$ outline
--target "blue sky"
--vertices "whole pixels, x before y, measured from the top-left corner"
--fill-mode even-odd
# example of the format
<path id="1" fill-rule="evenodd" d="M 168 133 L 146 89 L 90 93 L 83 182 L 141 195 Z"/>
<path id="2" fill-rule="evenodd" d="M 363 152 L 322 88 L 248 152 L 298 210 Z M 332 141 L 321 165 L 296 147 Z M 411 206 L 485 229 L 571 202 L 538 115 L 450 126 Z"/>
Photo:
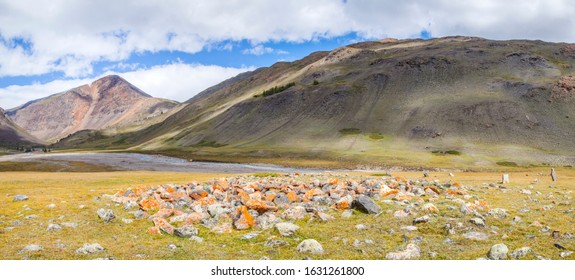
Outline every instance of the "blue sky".
<path id="1" fill-rule="evenodd" d="M 290 1 L 246 0 L 197 1 L 169 0 L 125 1 L 51 0 L 48 8 L 38 10 L 38 2 L 33 0 L 0 0 L 0 107 L 12 108 L 26 102 L 82 85 L 108 74 L 119 74 L 152 96 L 184 101 L 206 88 L 243 72 L 282 61 L 291 61 L 302 58 L 314 51 L 329 50 L 355 42 L 392 37 L 400 39 L 440 37 L 458 35 L 477 36 L 492 39 L 534 39 L 558 42 L 575 42 L 575 2 L 566 0 L 515 0 L 503 1 L 491 0 L 473 1 L 417 0 L 403 1 L 381 0 L 294 0 Z"/>

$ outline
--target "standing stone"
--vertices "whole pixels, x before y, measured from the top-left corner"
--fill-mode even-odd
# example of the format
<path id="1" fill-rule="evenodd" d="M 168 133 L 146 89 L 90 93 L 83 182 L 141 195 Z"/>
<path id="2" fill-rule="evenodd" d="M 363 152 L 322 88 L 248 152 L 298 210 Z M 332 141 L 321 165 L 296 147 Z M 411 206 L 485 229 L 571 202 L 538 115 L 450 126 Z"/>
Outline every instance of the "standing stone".
<path id="1" fill-rule="evenodd" d="M 303 241 L 297 246 L 297 251 L 301 253 L 321 254 L 325 253 L 324 252 L 322 245 L 317 241 L 313 239 L 307 239 Z"/>
<path id="2" fill-rule="evenodd" d="M 510 182 L 509 178 L 509 174 L 503 174 L 502 177 L 502 184 L 505 184 Z"/>
<path id="3" fill-rule="evenodd" d="M 352 208 L 358 209 L 359 210 L 365 213 L 372 214 L 376 214 L 380 212 L 381 208 L 370 198 L 364 195 L 359 195 L 352 203 Z"/>
<path id="4" fill-rule="evenodd" d="M 487 255 L 488 258 L 492 260 L 502 260 L 507 258 L 508 248 L 505 244 L 495 244 L 497 245 L 493 245 Z"/>
<path id="5" fill-rule="evenodd" d="M 551 175 L 552 182 L 553 181 L 557 181 L 557 176 L 555 171 L 554 168 L 552 168 L 550 176 Z"/>

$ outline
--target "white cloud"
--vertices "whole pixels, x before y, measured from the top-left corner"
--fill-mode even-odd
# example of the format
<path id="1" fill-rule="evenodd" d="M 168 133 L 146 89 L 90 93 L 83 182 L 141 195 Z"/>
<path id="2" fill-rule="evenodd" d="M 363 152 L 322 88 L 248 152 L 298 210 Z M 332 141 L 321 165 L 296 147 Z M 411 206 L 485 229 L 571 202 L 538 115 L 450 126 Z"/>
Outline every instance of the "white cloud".
<path id="1" fill-rule="evenodd" d="M 175 100 L 182 102 L 187 100 L 203 90 L 224 80 L 245 71 L 254 70 L 250 67 L 238 68 L 232 68 L 209 65 L 192 65 L 180 63 L 173 63 L 124 73 L 108 72 L 99 77 L 111 74 L 118 74 L 145 92 L 153 96 Z M 94 79 L 71 79 L 69 80 L 57 80 L 43 84 L 36 83 L 36 84 L 20 86 L 16 85 L 0 88 L 0 107 L 7 109 L 13 108 L 23 104 L 28 101 L 41 98 L 86 84 L 92 83 Z"/>
<path id="2" fill-rule="evenodd" d="M 249 49 L 246 49 L 242 50 L 242 53 L 245 54 L 257 55 L 257 56 L 265 54 L 271 53 L 275 50 L 272 48 L 268 47 L 264 47 L 264 46 L 260 44 L 261 45 L 257 45 Z"/>
<path id="3" fill-rule="evenodd" d="M 263 1 L 259 0 L 197 1 L 175 0 L 169 1 L 103 0 L 99 1 L 53 0 L 44 5 L 32 0 L 0 1 L 0 34 L 5 42 L 20 38 L 31 42 L 31 49 L 15 47 L 11 43 L 0 43 L 0 76 L 29 75 L 63 71 L 67 77 L 81 77 L 93 75 L 92 63 L 104 60 L 115 62 L 122 62 L 133 53 L 167 51 L 197 52 L 218 42 L 248 40 L 257 47 L 263 43 L 273 41 L 299 42 L 356 32 L 365 38 L 397 37 L 402 38 L 417 36 L 424 28 L 434 36 L 461 35 L 480 36 L 495 39 L 538 39 L 550 41 L 575 41 L 575 2 L 568 0 L 484 0 L 480 1 L 416 0 L 401 1 L 383 0 L 379 1 L 359 0 L 342 1 L 324 0 Z M 263 53 L 270 50 L 263 47 L 252 52 Z M 224 49 L 232 49 L 231 45 L 225 45 Z"/>

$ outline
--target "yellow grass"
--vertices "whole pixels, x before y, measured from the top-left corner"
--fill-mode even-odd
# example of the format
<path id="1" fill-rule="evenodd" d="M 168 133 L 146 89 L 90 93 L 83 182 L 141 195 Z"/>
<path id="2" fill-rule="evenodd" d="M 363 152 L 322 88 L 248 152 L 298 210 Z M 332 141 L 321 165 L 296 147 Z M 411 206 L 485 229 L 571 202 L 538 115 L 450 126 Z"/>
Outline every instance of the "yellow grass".
<path id="1" fill-rule="evenodd" d="M 303 239 L 312 238 L 318 240 L 324 247 L 326 254 L 312 257 L 316 259 L 384 259 L 386 253 L 404 248 L 406 244 L 403 240 L 420 236 L 424 239 L 419 245 L 422 251 L 422 260 L 431 258 L 428 252 L 437 252 L 437 259 L 473 259 L 484 256 L 493 244 L 504 243 L 512 250 L 525 246 L 531 247 L 539 254 L 547 258 L 559 259 L 560 250 L 552 246 L 555 240 L 538 228 L 529 226 L 535 220 L 563 233 L 573 232 L 574 214 L 566 214 L 562 212 L 575 206 L 560 204 L 571 200 L 571 192 L 575 187 L 575 173 L 570 169 L 559 169 L 560 182 L 552 183 L 545 169 L 533 169 L 526 172 L 510 173 L 512 184 L 506 185 L 507 194 L 496 188 L 482 188 L 483 184 L 501 181 L 501 173 L 456 173 L 454 178 L 445 173 L 430 173 L 432 179 L 438 179 L 442 182 L 456 182 L 475 188 L 468 194 L 487 201 L 492 208 L 499 207 L 509 210 L 509 217 L 502 221 L 487 216 L 487 226 L 497 226 L 497 234 L 490 234 L 489 241 L 473 241 L 462 238 L 460 234 L 446 236 L 442 226 L 454 218 L 463 222 L 466 227 L 473 227 L 468 222 L 470 215 L 465 216 L 457 209 L 449 210 L 450 202 L 435 202 L 441 212 L 428 224 L 418 225 L 419 230 L 414 232 L 404 232 L 399 227 L 411 224 L 411 219 L 396 219 L 391 213 L 403 207 L 378 202 L 385 213 L 378 217 L 355 212 L 350 219 L 340 218 L 341 212 L 333 210 L 329 212 L 336 220 L 324 222 L 306 220 L 296 222 L 301 228 L 295 236 L 281 238 L 291 245 L 274 249 L 263 245 L 269 238 L 280 238 L 275 230 L 263 230 L 257 238 L 250 240 L 240 240 L 241 236 L 251 231 L 235 231 L 231 234 L 217 235 L 200 226 L 200 236 L 206 240 L 202 243 L 167 235 L 152 237 L 145 230 L 153 224 L 147 220 L 136 220 L 128 225 L 121 222 L 121 218 L 134 218 L 126 210 L 104 198 L 101 194 L 112 194 L 121 188 L 173 183 L 178 184 L 194 181 L 199 182 L 230 175 L 216 174 L 149 172 L 54 173 L 48 172 L 0 172 L 0 259 L 89 259 L 101 257 L 112 257 L 120 259 L 258 259 L 265 256 L 274 259 L 301 259 L 307 256 L 296 252 L 295 248 Z M 92 255 L 77 255 L 74 251 L 85 243 L 100 243 L 106 251 Z M 540 203 L 527 202 L 527 196 L 517 192 L 526 187 L 536 178 L 542 180 L 533 186 L 532 192 L 540 191 L 543 195 L 531 197 L 539 199 Z M 106 224 L 97 217 L 96 210 L 103 207 L 112 209 L 118 218 L 112 223 Z M 79 224 L 78 229 L 66 228 L 52 233 L 46 230 L 50 220 L 54 223 L 75 222 Z M 19 254 L 20 250 L 29 244 L 37 244 L 44 247 L 43 252 Z M 416 179 L 423 177 L 421 172 L 393 172 L 394 176 Z M 355 239 L 363 241 L 369 239 L 374 241 L 373 245 L 362 245 L 357 248 L 351 245 Z M 23 202 L 11 202 L 15 194 L 25 194 L 31 199 Z M 560 240 L 561 244 L 572 250 L 575 246 L 573 240 Z M 540 211 L 535 209 L 537 205 L 555 205 L 550 211 Z M 522 223 L 513 226 L 510 222 L 514 215 L 522 217 Z M 366 177 L 372 173 L 348 173 L 354 178 Z M 353 226 L 361 223 L 367 225 L 367 230 L 359 231 Z M 516 212 L 527 205 L 533 210 L 524 214 Z M 24 224 L 7 230 L 15 220 L 21 220 Z M 168 243 L 178 245 L 178 250 L 173 251 L 167 248 Z M 25 220 L 26 215 L 38 215 L 37 219 Z M 449 245 L 443 241 L 448 237 L 455 242 Z M 47 208 L 48 204 L 56 204 L 55 209 Z M 57 248 L 56 244 L 63 244 L 65 248 Z M 487 233 L 493 229 L 480 229 Z M 507 234 L 509 238 L 503 239 L 503 234 Z M 33 209 L 25 211 L 25 206 Z M 574 259 L 573 254 L 566 259 Z M 80 210 L 79 205 L 86 205 Z"/>

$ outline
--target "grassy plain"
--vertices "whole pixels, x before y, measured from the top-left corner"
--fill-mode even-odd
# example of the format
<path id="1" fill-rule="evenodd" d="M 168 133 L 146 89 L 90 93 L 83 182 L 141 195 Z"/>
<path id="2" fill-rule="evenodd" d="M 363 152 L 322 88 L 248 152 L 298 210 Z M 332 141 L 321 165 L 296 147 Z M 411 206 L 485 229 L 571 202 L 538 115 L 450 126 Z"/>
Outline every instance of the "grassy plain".
<path id="1" fill-rule="evenodd" d="M 133 218 L 127 211 L 102 196 L 128 187 L 149 186 L 172 183 L 179 184 L 195 181 L 199 182 L 230 175 L 215 174 L 149 172 L 0 172 L 0 259 L 89 259 L 103 257 L 112 257 L 118 259 L 258 259 L 264 257 L 275 259 L 301 259 L 307 256 L 296 252 L 295 248 L 302 239 L 314 238 L 324 246 L 325 254 L 311 257 L 318 259 L 384 259 L 386 253 L 403 249 L 409 240 L 419 237 L 423 238 L 419 244 L 423 259 L 473 259 L 485 256 L 491 246 L 503 242 L 512 250 L 529 245 L 539 256 L 558 260 L 560 251 L 552 244 L 559 242 L 570 250 L 575 250 L 574 239 L 554 239 L 549 235 L 554 229 L 564 233 L 574 233 L 575 214 L 566 211 L 572 208 L 572 191 L 575 187 L 575 171 L 569 168 L 558 169 L 560 180 L 554 183 L 549 180 L 548 169 L 530 168 L 510 172 L 511 182 L 502 189 L 485 185 L 500 182 L 501 172 L 456 172 L 453 178 L 445 172 L 431 172 L 430 176 L 443 182 L 456 182 L 471 187 L 467 193 L 479 199 L 485 199 L 492 208 L 500 207 L 509 210 L 509 217 L 503 220 L 487 217 L 487 228 L 476 229 L 490 235 L 488 241 L 475 241 L 463 238 L 460 233 L 447 236 L 443 229 L 445 223 L 462 222 L 465 227 L 474 227 L 468 221 L 472 216 L 461 213 L 457 204 L 444 200 L 434 201 L 440 211 L 430 223 L 418 225 L 418 231 L 407 232 L 400 227 L 411 224 L 412 218 L 394 218 L 392 213 L 404 207 L 377 201 L 385 213 L 377 217 L 357 212 L 350 218 L 342 218 L 340 211 L 332 210 L 328 213 L 337 219 L 326 222 L 308 219 L 296 222 L 301 228 L 295 236 L 281 238 L 288 242 L 289 246 L 274 248 L 262 246 L 269 239 L 280 238 L 275 230 L 264 230 L 254 239 L 241 241 L 240 237 L 253 230 L 241 231 L 220 235 L 212 233 L 200 226 L 199 236 L 205 239 L 203 243 L 166 235 L 155 237 L 149 235 L 145 230 L 153 224 L 147 220 L 135 220 L 130 224 L 121 223 L 121 218 Z M 77 255 L 74 251 L 85 243 L 99 243 L 107 250 L 93 255 Z M 97 217 L 96 210 L 101 207 L 113 209 L 118 218 L 112 223 L 106 224 Z M 64 228 L 60 231 L 46 231 L 48 223 L 76 222 L 79 228 Z M 27 244 L 37 244 L 44 247 L 43 251 L 35 253 L 19 253 Z M 393 175 L 414 179 L 422 178 L 421 172 L 393 172 Z M 31 199 L 21 202 L 12 202 L 15 194 L 25 194 Z M 540 227 L 530 226 L 535 220 L 552 230 L 544 233 Z M 346 173 L 353 178 L 366 178 L 371 173 Z M 356 239 L 360 241 L 371 240 L 374 244 L 351 245 Z M 519 189 L 529 189 L 534 194 L 529 197 L 520 193 Z M 365 224 L 368 229 L 359 231 L 354 227 L 358 224 Z M 521 216 L 522 222 L 512 223 L 513 216 Z M 167 249 L 168 244 L 176 244 L 177 250 Z M 525 207 L 531 211 L 523 214 L 517 211 Z M 539 210 L 546 205 L 554 206 L 546 211 Z M 25 219 L 30 215 L 38 215 L 32 219 Z M 22 225 L 12 225 L 17 219 Z M 532 183 L 535 178 L 539 179 L 539 183 Z M 527 259 L 536 258 L 532 253 Z M 445 243 L 448 237 L 453 243 Z M 574 259 L 573 254 L 565 259 Z"/>

